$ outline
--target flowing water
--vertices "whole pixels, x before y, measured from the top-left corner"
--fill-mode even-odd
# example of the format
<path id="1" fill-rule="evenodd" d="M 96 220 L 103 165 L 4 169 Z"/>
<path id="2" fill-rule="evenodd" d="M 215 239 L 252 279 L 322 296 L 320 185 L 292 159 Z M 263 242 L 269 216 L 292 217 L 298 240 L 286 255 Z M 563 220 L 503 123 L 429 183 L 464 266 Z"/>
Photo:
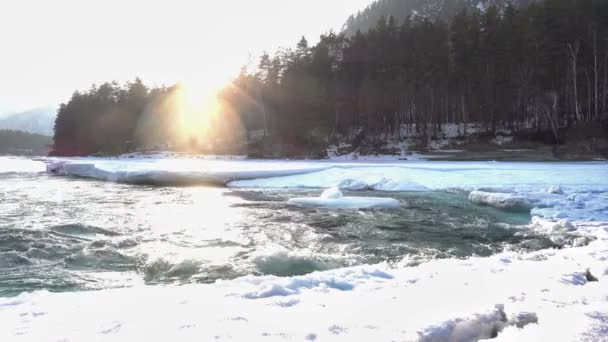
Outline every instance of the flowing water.
<path id="1" fill-rule="evenodd" d="M 415 262 L 434 258 L 482 256 L 506 250 L 532 250 L 556 246 L 551 240 L 527 230 L 530 214 L 509 212 L 470 204 L 465 194 L 456 192 L 400 193 L 364 192 L 365 196 L 398 198 L 402 203 L 401 208 L 392 210 L 335 210 L 300 208 L 287 204 L 286 200 L 295 196 L 317 196 L 321 191 L 306 190 L 236 189 L 205 187 L 150 187 L 59 177 L 30 173 L 31 174 L 0 174 L 0 297 L 41 289 L 53 291 L 72 291 L 130 286 L 138 284 L 203 283 L 249 275 L 270 275 L 287 276 L 352 265 L 409 260 Z"/>

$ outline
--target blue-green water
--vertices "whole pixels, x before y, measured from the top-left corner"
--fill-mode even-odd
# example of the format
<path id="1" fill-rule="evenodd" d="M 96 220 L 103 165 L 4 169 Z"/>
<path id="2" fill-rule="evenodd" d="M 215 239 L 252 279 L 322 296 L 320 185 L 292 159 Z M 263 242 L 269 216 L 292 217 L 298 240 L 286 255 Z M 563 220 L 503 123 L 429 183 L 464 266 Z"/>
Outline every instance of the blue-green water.
<path id="1" fill-rule="evenodd" d="M 28 176 L 0 175 L 0 296 L 9 296 L 32 290 L 70 291 L 128 286 L 141 283 L 151 284 L 209 282 L 252 274 L 268 274 L 285 276 L 353 265 L 407 260 L 422 261 L 432 258 L 483 256 L 506 250 L 532 250 L 556 246 L 548 239 L 528 231 L 525 226 L 530 220 L 529 213 L 510 213 L 471 204 L 465 194 L 444 192 L 412 193 L 357 192 L 348 195 L 398 198 L 402 203 L 401 209 L 392 210 L 340 210 L 306 209 L 288 205 L 285 201 L 293 196 L 318 195 L 321 190 L 242 190 L 202 187 L 147 187 L 32 174 Z"/>

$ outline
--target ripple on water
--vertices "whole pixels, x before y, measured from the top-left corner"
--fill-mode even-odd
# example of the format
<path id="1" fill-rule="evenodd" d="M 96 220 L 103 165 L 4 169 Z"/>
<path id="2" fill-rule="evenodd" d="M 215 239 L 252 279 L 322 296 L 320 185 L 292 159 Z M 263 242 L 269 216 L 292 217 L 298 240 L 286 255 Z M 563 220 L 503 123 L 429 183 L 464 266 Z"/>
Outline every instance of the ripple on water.
<path id="1" fill-rule="evenodd" d="M 290 276 L 352 265 L 399 261 L 405 257 L 421 259 L 488 255 L 505 250 L 532 250 L 563 245 L 575 238 L 566 236 L 560 240 L 553 240 L 522 228 L 531 219 L 528 213 L 511 213 L 471 204 L 464 193 L 391 193 L 390 197 L 400 199 L 402 207 L 395 210 L 334 210 L 302 208 L 286 204 L 287 199 L 296 196 L 317 196 L 321 191 L 305 190 L 234 190 L 198 187 L 150 187 L 51 177 L 39 175 L 33 177 L 7 177 L 0 185 L 0 296 L 41 289 L 67 291 L 125 286 L 140 282 L 151 284 L 170 283 L 209 282 L 252 274 Z M 387 197 L 387 193 L 367 192 L 368 196 Z"/>

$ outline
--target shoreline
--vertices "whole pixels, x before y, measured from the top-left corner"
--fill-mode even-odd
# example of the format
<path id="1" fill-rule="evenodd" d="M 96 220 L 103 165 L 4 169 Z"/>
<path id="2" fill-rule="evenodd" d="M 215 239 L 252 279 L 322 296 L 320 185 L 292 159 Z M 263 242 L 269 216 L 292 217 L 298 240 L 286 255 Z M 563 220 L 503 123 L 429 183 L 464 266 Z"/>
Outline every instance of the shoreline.
<path id="1" fill-rule="evenodd" d="M 469 161 L 473 162 L 494 161 L 517 162 L 608 162 L 608 156 L 596 153 L 577 156 L 568 155 L 559 157 L 546 149 L 502 149 L 483 151 L 465 150 L 460 150 L 408 151 L 400 155 L 390 154 L 368 154 L 362 155 L 353 153 L 342 155 L 331 156 L 326 158 L 301 158 L 264 156 L 258 157 L 236 154 L 202 154 L 168 151 L 146 151 L 112 155 L 99 155 L 77 156 L 62 155 L 44 156 L 44 158 L 116 158 L 120 159 L 151 158 L 190 158 L 216 160 L 280 160 L 291 161 L 298 160 L 321 161 L 390 161 L 394 162 L 401 161 Z M 31 158 L 33 156 L 17 156 Z"/>

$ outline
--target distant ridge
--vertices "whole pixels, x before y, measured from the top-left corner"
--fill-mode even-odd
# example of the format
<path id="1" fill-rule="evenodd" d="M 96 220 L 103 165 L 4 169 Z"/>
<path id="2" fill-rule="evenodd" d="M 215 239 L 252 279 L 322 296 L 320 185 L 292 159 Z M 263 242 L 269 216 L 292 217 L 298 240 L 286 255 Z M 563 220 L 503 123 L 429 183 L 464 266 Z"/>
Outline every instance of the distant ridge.
<path id="1" fill-rule="evenodd" d="M 0 130 L 0 155 L 19 155 L 24 156 L 43 155 L 47 155 L 50 149 L 49 147 L 52 142 L 52 137 L 37 134 L 33 134 L 21 131 L 9 130 Z"/>
<path id="2" fill-rule="evenodd" d="M 27 111 L 0 116 L 0 129 L 9 130 L 15 130 L 47 136 L 52 136 L 53 134 L 54 123 L 56 115 L 56 108 L 44 107 L 29 110 Z"/>

